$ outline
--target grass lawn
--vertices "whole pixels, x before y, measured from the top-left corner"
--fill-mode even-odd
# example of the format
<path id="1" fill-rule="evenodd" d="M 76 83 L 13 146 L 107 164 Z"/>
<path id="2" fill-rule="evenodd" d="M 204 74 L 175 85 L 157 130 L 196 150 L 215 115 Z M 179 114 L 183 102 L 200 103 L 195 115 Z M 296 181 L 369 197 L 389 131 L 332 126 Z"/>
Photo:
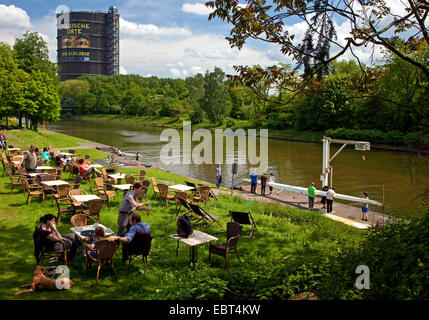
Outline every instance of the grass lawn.
<path id="1" fill-rule="evenodd" d="M 175 206 L 172 200 L 168 208 L 156 198 L 151 200 L 151 214 L 142 213 L 142 220 L 150 225 L 153 239 L 147 267 L 138 259 L 132 263 L 130 277 L 126 276 L 127 266 L 121 265 L 121 247 L 115 255 L 114 263 L 120 279 L 118 284 L 110 267 L 102 267 L 98 286 L 94 286 L 96 275 L 95 265 L 87 271 L 81 253 L 76 258 L 77 266 L 70 266 L 70 277 L 77 285 L 68 291 L 52 292 L 38 292 L 14 297 L 14 293 L 21 290 L 19 286 L 31 282 L 35 264 L 32 234 L 41 216 L 48 213 L 57 214 L 56 205 L 52 205 L 50 197 L 43 203 L 33 198 L 30 205 L 26 205 L 26 197 L 20 189 L 10 193 L 9 178 L 0 176 L 0 284 L 0 299 L 82 299 L 86 300 L 105 299 L 287 299 L 301 292 L 313 292 L 321 298 L 348 298 L 359 294 L 352 290 L 348 293 L 340 292 L 326 288 L 326 283 L 336 283 L 337 275 L 331 272 L 330 264 L 347 249 L 357 247 L 365 232 L 331 220 L 315 212 L 310 212 L 270 204 L 250 203 L 240 198 L 227 195 L 219 196 L 219 200 L 210 200 L 208 211 L 221 217 L 222 228 L 214 224 L 202 231 L 210 233 L 226 230 L 226 223 L 230 221 L 229 210 L 251 211 L 258 228 L 252 240 L 248 239 L 249 227 L 245 226 L 237 246 L 241 262 L 232 253 L 228 260 L 228 269 L 224 270 L 224 258 L 214 255 L 208 262 L 208 244 L 198 248 L 198 262 L 196 266 L 189 266 L 189 248 L 182 244 L 176 257 L 176 241 L 170 239 L 169 235 L 176 233 L 176 221 Z M 105 204 L 101 214 L 101 223 L 116 231 L 118 212 L 123 196 L 123 191 L 117 191 L 110 210 Z M 146 175 L 174 183 L 183 183 L 186 177 L 148 167 Z M 59 229 L 60 233 L 71 233 L 69 217 L 63 215 Z M 69 147 L 71 140 L 55 136 L 47 144 L 55 146 L 61 138 Z M 120 169 L 125 173 L 138 173 L 140 169 Z M 90 191 L 86 180 L 80 188 Z M 226 234 L 215 235 L 224 243 Z M 70 173 L 64 172 L 63 181 Z M 152 198 L 152 186 L 148 194 Z"/>
<path id="2" fill-rule="evenodd" d="M 58 133 L 54 133 L 50 131 L 39 129 L 38 132 L 32 130 L 10 131 L 3 132 L 14 137 L 14 139 L 7 139 L 8 145 L 13 145 L 14 147 L 18 147 L 24 150 L 29 148 L 31 144 L 33 144 L 43 151 L 43 147 L 52 146 L 50 147 L 55 148 L 66 147 L 64 148 L 79 146 L 78 142 L 79 143 L 88 142 L 87 140 L 82 139 Z"/>

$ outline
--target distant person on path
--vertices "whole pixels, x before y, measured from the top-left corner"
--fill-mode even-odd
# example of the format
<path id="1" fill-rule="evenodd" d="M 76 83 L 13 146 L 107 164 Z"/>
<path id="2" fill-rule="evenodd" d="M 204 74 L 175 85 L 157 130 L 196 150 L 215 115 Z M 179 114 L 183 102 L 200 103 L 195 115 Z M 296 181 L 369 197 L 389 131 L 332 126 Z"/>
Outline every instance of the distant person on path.
<path id="1" fill-rule="evenodd" d="M 313 181 L 310 186 L 308 188 L 308 198 L 309 210 L 312 210 L 314 205 L 315 194 L 316 188 L 315 189 L 315 184 Z"/>
<path id="2" fill-rule="evenodd" d="M 326 196 L 322 196 L 321 202 L 323 206 L 322 205 L 322 209 L 326 209 Z M 322 192 L 323 191 L 327 192 L 329 188 L 327 187 L 329 186 L 325 186 L 322 188 Z"/>
<path id="3" fill-rule="evenodd" d="M 218 164 L 216 170 L 216 174 L 217 182 L 216 184 L 218 189 L 220 187 L 222 180 L 221 164 Z"/>
<path id="4" fill-rule="evenodd" d="M 139 203 L 139 198 L 141 198 L 143 194 L 143 189 L 141 184 L 138 182 L 133 185 L 133 189 L 125 195 L 121 205 L 119 209 L 118 222 L 118 226 L 117 235 L 122 237 L 129 221 L 129 216 L 136 210 L 145 210 L 150 212 L 150 208 L 143 206 L 150 205 L 150 202 Z"/>
<path id="5" fill-rule="evenodd" d="M 122 157 L 122 153 L 120 149 L 118 149 L 118 156 Z"/>
<path id="6" fill-rule="evenodd" d="M 275 183 L 275 179 L 273 174 L 271 171 L 270 174 L 268 182 L 271 183 Z M 271 186 L 269 186 L 270 194 L 269 194 L 271 197 L 272 193 L 273 187 Z"/>
<path id="7" fill-rule="evenodd" d="M 140 155 L 138 152 L 136 155 L 136 161 L 139 161 L 140 157 Z"/>
<path id="8" fill-rule="evenodd" d="M 263 173 L 260 178 L 261 184 L 261 195 L 265 195 L 265 191 L 267 180 L 267 178 L 266 173 Z"/>
<path id="9" fill-rule="evenodd" d="M 250 176 L 251 180 L 251 193 L 256 193 L 257 180 L 258 176 L 258 175 L 254 169 L 252 170 L 254 171 L 252 171 Z"/>
<path id="10" fill-rule="evenodd" d="M 360 220 L 367 221 L 368 221 L 368 214 L 367 216 L 368 210 L 368 203 L 362 203 L 362 208 L 361 206 L 362 212 L 362 219 Z M 369 195 L 368 192 L 363 192 L 363 196 L 368 200 L 369 200 L 368 195 Z"/>
<path id="11" fill-rule="evenodd" d="M 327 191 L 326 195 L 327 207 L 327 213 L 328 213 L 332 212 L 333 202 L 335 195 L 335 187 L 333 186 Z"/>
<path id="12" fill-rule="evenodd" d="M 31 145 L 29 150 L 25 152 L 23 160 L 21 166 L 26 169 L 27 172 L 34 172 L 36 171 L 37 163 L 37 156 L 35 152 L 36 148 L 34 145 Z"/>

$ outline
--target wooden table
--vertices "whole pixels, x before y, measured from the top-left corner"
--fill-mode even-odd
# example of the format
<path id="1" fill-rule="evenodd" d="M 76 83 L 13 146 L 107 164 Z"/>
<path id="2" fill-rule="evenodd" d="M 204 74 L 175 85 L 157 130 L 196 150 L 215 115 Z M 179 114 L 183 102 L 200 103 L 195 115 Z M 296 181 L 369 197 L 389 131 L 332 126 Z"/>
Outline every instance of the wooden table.
<path id="1" fill-rule="evenodd" d="M 114 179 L 120 179 L 125 178 L 126 175 L 125 174 L 119 175 L 121 174 L 111 174 L 107 176 L 110 177 Z"/>
<path id="2" fill-rule="evenodd" d="M 42 173 L 27 173 L 27 176 L 33 177 L 33 178 L 37 176 L 37 175 L 44 174 Z"/>
<path id="3" fill-rule="evenodd" d="M 38 166 L 37 165 L 36 170 L 42 170 L 40 171 L 46 170 L 55 169 L 54 167 L 48 166 Z"/>
<path id="4" fill-rule="evenodd" d="M 179 184 L 178 185 L 168 186 L 169 190 L 170 189 L 181 191 L 185 191 L 194 190 L 195 188 L 190 186 Z"/>
<path id="5" fill-rule="evenodd" d="M 21 149 L 19 148 L 8 148 L 8 151 L 21 151 Z"/>
<path id="6" fill-rule="evenodd" d="M 114 233 L 110 228 L 106 228 L 104 225 L 97 223 L 96 224 L 79 227 L 74 227 L 69 229 L 79 238 L 79 240 L 82 242 L 90 242 L 93 237 L 82 236 L 81 233 L 83 231 L 92 230 L 90 231 L 95 231 L 95 228 L 98 226 L 104 228 L 105 234 L 106 237 L 113 235 Z"/>
<path id="7" fill-rule="evenodd" d="M 187 238 L 183 238 L 178 236 L 177 234 L 171 235 L 170 236 L 171 239 L 177 240 L 176 256 L 178 255 L 179 243 L 181 242 L 189 246 L 190 247 L 190 251 L 191 263 L 196 263 L 197 261 L 197 246 L 200 245 L 214 241 L 218 240 L 219 239 L 211 235 L 198 230 L 194 230 L 192 235 L 191 235 Z"/>
<path id="8" fill-rule="evenodd" d="M 54 180 L 50 181 L 44 181 L 40 183 L 53 187 L 51 186 L 65 185 L 69 185 L 69 183 L 65 181 L 61 180 Z"/>
<path id="9" fill-rule="evenodd" d="M 89 166 L 91 167 L 98 168 L 102 168 L 103 166 L 99 164 L 93 164 Z"/>
<path id="10" fill-rule="evenodd" d="M 102 199 L 96 195 L 92 195 L 92 194 L 90 195 L 73 195 L 72 198 L 77 201 L 80 202 L 87 202 L 91 200 Z"/>
<path id="11" fill-rule="evenodd" d="M 68 156 L 73 156 L 73 154 L 71 153 L 64 152 L 60 152 L 59 154 L 67 157 Z"/>
<path id="12" fill-rule="evenodd" d="M 125 191 L 126 191 L 130 190 L 133 185 L 131 184 L 120 184 L 118 185 L 112 185 L 113 188 L 118 189 Z"/>

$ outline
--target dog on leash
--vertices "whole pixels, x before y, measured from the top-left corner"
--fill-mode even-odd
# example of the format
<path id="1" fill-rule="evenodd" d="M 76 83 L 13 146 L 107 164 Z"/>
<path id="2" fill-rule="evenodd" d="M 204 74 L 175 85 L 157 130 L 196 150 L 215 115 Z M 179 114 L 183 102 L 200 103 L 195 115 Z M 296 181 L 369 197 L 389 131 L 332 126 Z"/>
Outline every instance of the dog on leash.
<path id="1" fill-rule="evenodd" d="M 56 279 L 52 279 L 45 276 L 46 267 L 39 265 L 37 265 L 34 272 L 33 276 L 33 280 L 31 284 L 21 286 L 21 288 L 27 287 L 31 287 L 31 289 L 23 290 L 14 294 L 15 296 L 20 294 L 32 292 L 36 291 L 49 290 L 47 291 L 57 290 Z M 69 281 L 70 288 L 76 284 L 73 281 L 67 278 L 61 279 L 61 284 L 65 284 L 66 281 Z"/>

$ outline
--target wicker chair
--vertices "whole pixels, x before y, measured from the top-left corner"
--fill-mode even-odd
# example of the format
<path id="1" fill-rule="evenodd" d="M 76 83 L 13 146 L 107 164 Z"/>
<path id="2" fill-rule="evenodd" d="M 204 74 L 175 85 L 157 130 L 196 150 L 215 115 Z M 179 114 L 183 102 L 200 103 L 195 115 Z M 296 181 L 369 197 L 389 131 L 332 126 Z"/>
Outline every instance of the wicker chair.
<path id="1" fill-rule="evenodd" d="M 40 199 L 44 201 L 45 201 L 44 193 L 42 188 L 38 185 L 34 184 L 30 185 L 27 179 L 24 179 L 24 186 L 28 194 L 27 200 L 27 204 L 28 206 L 31 202 L 31 198 L 34 196 L 39 196 Z"/>
<path id="2" fill-rule="evenodd" d="M 126 175 L 125 178 L 125 182 L 126 184 L 130 184 L 133 185 L 135 183 L 136 179 L 135 177 L 130 175 Z"/>
<path id="3" fill-rule="evenodd" d="M 65 214 L 71 213 L 75 214 L 76 213 L 76 209 L 74 206 L 72 201 L 68 197 L 64 198 L 55 198 L 55 199 L 57 206 L 58 211 L 57 216 L 58 225 L 60 224 L 62 215 Z"/>
<path id="4" fill-rule="evenodd" d="M 7 170 L 10 178 L 11 185 L 11 189 L 10 193 L 12 193 L 15 186 L 18 187 L 22 187 L 20 188 L 24 189 L 23 182 L 20 175 L 12 175 L 12 174 L 11 170 Z"/>
<path id="5" fill-rule="evenodd" d="M 159 191 L 157 182 L 156 177 L 153 177 L 151 178 L 152 182 L 153 190 L 153 194 L 152 198 L 156 198 L 155 197 L 157 193 L 159 196 L 160 192 Z"/>
<path id="6" fill-rule="evenodd" d="M 96 222 L 96 220 L 92 217 L 85 214 L 76 214 L 71 217 L 70 221 L 73 226 L 73 227 L 77 227 L 86 226 L 87 224 L 87 220 L 88 218 L 92 220 L 95 224 Z"/>
<path id="7" fill-rule="evenodd" d="M 115 197 L 116 197 L 116 192 L 112 190 L 106 190 L 106 189 L 103 178 L 101 177 L 97 177 L 99 178 L 95 178 L 95 183 L 97 188 L 97 192 L 101 198 L 107 200 L 109 208 L 109 210 L 111 206 L 110 203 L 110 198 Z"/>
<path id="8" fill-rule="evenodd" d="M 136 179 L 137 180 L 140 182 L 143 182 L 146 175 L 146 171 L 144 170 L 140 170 L 140 171 L 139 175 L 135 174 L 133 175 Z"/>
<path id="9" fill-rule="evenodd" d="M 240 259 L 236 248 L 239 238 L 242 227 L 240 224 L 233 222 L 227 222 L 227 244 L 210 244 L 209 251 L 209 261 L 212 253 L 213 254 L 219 255 L 225 258 L 225 270 L 227 267 L 228 255 L 230 251 L 234 250 L 236 255 L 240 262 Z"/>
<path id="10" fill-rule="evenodd" d="M 167 209 L 168 207 L 168 200 L 175 200 L 175 196 L 173 195 L 169 195 L 168 192 L 168 186 L 164 184 L 158 184 L 158 186 L 160 197 L 162 202 L 165 202 Z"/>
<path id="11" fill-rule="evenodd" d="M 208 205 L 209 196 L 210 190 L 211 188 L 208 186 L 198 186 L 197 188 L 199 196 L 194 196 L 192 201 L 195 202 L 199 203 L 204 202 L 207 207 Z"/>
<path id="12" fill-rule="evenodd" d="M 88 201 L 88 209 L 84 209 L 80 212 L 83 214 L 90 216 L 95 216 L 97 221 L 99 222 L 100 220 L 100 215 L 104 202 L 102 199 L 96 199 Z"/>
<path id="13" fill-rule="evenodd" d="M 69 200 L 69 193 L 71 186 L 68 184 L 63 184 L 65 185 L 60 185 L 56 186 L 56 189 L 54 189 L 54 193 L 52 195 L 53 198 L 61 201 L 65 200 Z"/>
<path id="14" fill-rule="evenodd" d="M 96 280 L 96 284 L 97 286 L 100 271 L 102 264 L 108 265 L 112 268 L 115 274 L 117 281 L 119 281 L 119 279 L 114 266 L 113 261 L 114 252 L 115 253 L 119 246 L 119 240 L 112 241 L 106 240 L 100 240 L 95 243 L 95 250 L 97 253 L 97 258 L 95 258 L 90 254 L 89 249 L 90 251 L 89 245 L 86 245 L 86 265 L 88 270 L 92 263 L 98 263 L 97 275 Z"/>
<path id="15" fill-rule="evenodd" d="M 178 210 L 178 205 L 180 210 L 181 203 L 179 199 L 180 198 L 185 199 L 183 200 L 188 200 L 188 193 L 185 191 L 181 191 L 178 190 L 176 191 L 175 192 L 176 211 L 177 214 Z"/>

